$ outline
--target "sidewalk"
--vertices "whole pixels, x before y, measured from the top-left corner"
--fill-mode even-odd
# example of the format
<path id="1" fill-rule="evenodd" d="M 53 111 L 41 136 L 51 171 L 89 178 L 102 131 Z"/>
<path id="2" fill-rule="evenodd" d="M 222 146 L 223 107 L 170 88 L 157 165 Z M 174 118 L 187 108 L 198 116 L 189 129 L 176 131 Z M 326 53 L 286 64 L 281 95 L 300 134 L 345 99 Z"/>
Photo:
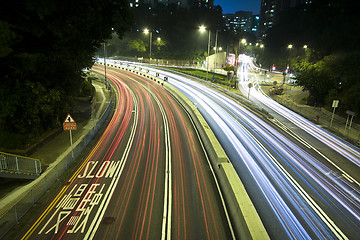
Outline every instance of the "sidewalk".
<path id="1" fill-rule="evenodd" d="M 37 179 L 32 181 L 20 182 L 21 183 L 15 181 L 12 188 L 7 188 L 5 193 L 3 189 L 0 194 L 1 197 L 0 202 L 0 223 L 4 215 L 4 214 L 13 208 L 23 198 L 29 196 L 29 192 L 30 190 L 32 199 L 35 193 L 31 191 L 37 191 L 34 186 L 45 179 L 45 182 L 39 185 L 45 185 L 45 189 L 52 176 L 48 176 L 49 181 L 46 181 L 47 175 L 51 169 L 56 168 L 56 176 L 59 177 L 60 171 L 57 170 L 63 159 L 66 158 L 71 151 L 69 131 L 63 131 L 37 149 L 31 154 L 32 158 L 40 159 L 43 166 L 44 166 L 42 175 Z M 87 136 L 97 126 L 103 115 L 106 111 L 109 105 L 111 98 L 111 91 L 106 89 L 105 83 L 95 79 L 92 83 L 96 90 L 96 92 L 90 104 L 87 104 L 85 108 L 82 108 L 85 106 L 79 106 L 79 112 L 73 116 L 74 119 L 77 123 L 77 130 L 73 130 L 72 133 L 73 149 L 83 140 L 84 136 Z M 75 115 L 79 116 L 79 120 L 75 118 Z"/>

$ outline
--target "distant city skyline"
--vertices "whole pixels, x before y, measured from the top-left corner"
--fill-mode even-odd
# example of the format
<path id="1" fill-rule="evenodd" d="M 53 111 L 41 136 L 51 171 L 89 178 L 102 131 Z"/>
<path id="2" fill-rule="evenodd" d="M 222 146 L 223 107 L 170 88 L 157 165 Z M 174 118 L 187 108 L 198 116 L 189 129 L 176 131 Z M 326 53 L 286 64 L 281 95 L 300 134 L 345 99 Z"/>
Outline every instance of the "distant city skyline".
<path id="1" fill-rule="evenodd" d="M 221 6 L 223 10 L 223 14 L 232 13 L 234 13 L 238 11 L 250 11 L 254 13 L 252 14 L 259 14 L 260 10 L 261 0 L 215 0 L 214 3 L 214 5 L 219 5 Z"/>

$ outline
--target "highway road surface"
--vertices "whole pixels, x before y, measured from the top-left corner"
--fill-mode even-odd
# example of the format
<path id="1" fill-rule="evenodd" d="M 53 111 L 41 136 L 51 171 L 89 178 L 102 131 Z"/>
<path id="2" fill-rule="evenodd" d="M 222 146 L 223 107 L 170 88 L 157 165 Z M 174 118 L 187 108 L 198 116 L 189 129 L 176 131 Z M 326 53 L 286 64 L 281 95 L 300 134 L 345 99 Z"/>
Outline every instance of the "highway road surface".
<path id="1" fill-rule="evenodd" d="M 116 93 L 116 108 L 110 123 L 99 140 L 66 184 L 56 196 L 49 196 L 49 204 L 24 231 L 22 239 L 193 239 L 233 239 L 234 235 L 216 182 L 205 152 L 194 127 L 186 112 L 182 108 L 159 84 L 133 73 L 107 67 L 107 76 Z M 96 65 L 92 70 L 102 74 L 104 67 Z"/>
<path id="2" fill-rule="evenodd" d="M 271 238 L 276 239 L 360 239 L 360 173 L 358 165 L 359 159 L 359 150 L 334 137 L 334 141 L 320 140 L 314 136 L 311 142 L 276 119 L 268 119 L 257 112 L 243 106 L 240 101 L 247 102 L 237 96 L 228 97 L 232 93 L 222 94 L 225 90 L 206 84 L 166 71 L 148 68 L 151 72 L 160 74 L 160 78 L 167 76 L 168 82 L 184 93 L 197 107 L 207 121 L 222 145 L 244 184 Z M 301 120 L 306 132 L 321 133 L 325 138 L 325 133 L 314 125 Z M 284 115 L 290 119 L 295 117 L 300 121 L 301 117 L 287 110 Z M 343 146 L 350 151 L 338 150 Z M 315 142 L 317 147 L 321 144 L 321 149 L 313 146 Z"/>

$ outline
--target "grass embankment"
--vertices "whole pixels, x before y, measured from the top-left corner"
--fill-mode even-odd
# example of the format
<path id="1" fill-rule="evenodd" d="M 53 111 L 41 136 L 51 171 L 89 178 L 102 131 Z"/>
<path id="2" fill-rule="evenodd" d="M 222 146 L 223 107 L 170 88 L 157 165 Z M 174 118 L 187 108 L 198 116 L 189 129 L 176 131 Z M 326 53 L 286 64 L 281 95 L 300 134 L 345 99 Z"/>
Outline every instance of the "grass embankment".
<path id="1" fill-rule="evenodd" d="M 235 81 L 232 81 L 228 80 L 226 75 L 219 74 L 211 72 L 206 73 L 206 71 L 200 70 L 199 69 L 187 68 L 168 67 L 168 69 L 169 69 L 183 73 L 214 83 L 228 87 L 235 87 Z"/>

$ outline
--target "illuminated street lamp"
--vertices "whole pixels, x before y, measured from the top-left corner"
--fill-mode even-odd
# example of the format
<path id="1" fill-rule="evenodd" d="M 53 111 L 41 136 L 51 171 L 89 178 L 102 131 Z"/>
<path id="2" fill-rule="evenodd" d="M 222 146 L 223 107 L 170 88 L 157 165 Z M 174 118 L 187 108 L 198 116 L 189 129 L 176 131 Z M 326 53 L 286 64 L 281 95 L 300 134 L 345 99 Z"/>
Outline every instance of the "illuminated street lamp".
<path id="1" fill-rule="evenodd" d="M 210 59 L 209 54 L 210 56 L 210 40 L 211 32 L 212 31 L 208 30 L 209 34 L 208 39 L 208 59 Z M 200 26 L 199 30 L 201 31 L 199 32 L 204 32 L 206 31 L 206 27 L 202 25 L 203 26 Z M 208 73 L 209 65 L 208 60 L 206 63 L 207 67 L 206 80 L 208 79 Z"/>
<path id="2" fill-rule="evenodd" d="M 150 39 L 149 43 L 150 47 L 149 51 L 150 49 L 149 57 L 149 61 L 151 64 L 151 60 L 152 46 L 152 31 L 148 31 L 150 30 L 146 28 L 144 30 L 144 34 L 146 35 L 150 33 Z"/>
<path id="3" fill-rule="evenodd" d="M 306 49 L 309 47 L 306 45 L 304 45 L 303 48 Z"/>
<path id="4" fill-rule="evenodd" d="M 292 49 L 293 47 L 292 43 L 291 45 L 290 43 L 288 46 L 289 49 Z"/>

